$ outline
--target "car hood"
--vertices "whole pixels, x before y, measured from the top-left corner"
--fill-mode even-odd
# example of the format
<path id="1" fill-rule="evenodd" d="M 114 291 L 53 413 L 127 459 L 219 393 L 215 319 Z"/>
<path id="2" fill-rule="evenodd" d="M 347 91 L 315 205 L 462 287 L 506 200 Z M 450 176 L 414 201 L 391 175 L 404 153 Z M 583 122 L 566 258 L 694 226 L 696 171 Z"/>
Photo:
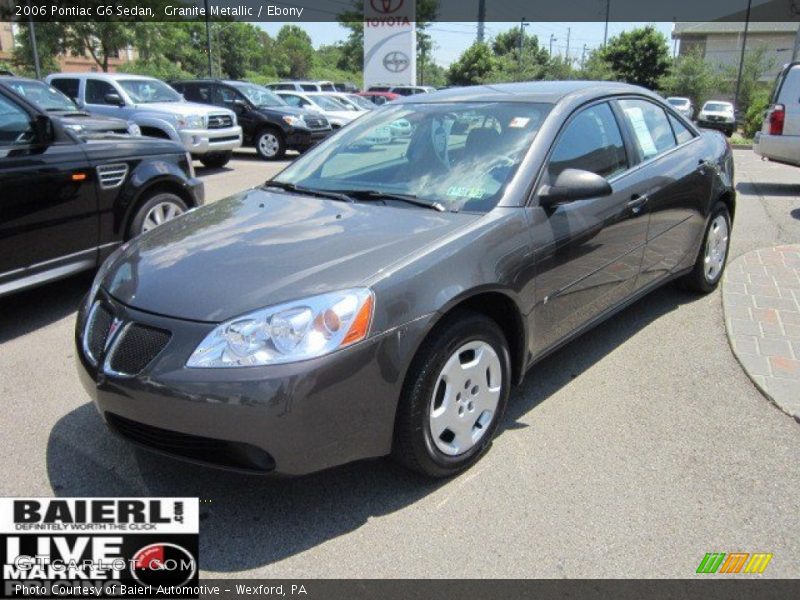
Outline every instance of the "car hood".
<path id="1" fill-rule="evenodd" d="M 50 114 L 58 118 L 66 125 L 79 125 L 86 130 L 93 131 L 99 131 L 122 130 L 127 131 L 128 127 L 128 121 L 112 117 L 106 117 L 93 115 L 83 112 L 55 112 Z"/>
<path id="2" fill-rule="evenodd" d="M 317 294 L 359 286 L 397 261 L 415 252 L 421 252 L 436 240 L 474 222 L 479 216 L 467 214 L 441 213 L 421 208 L 397 208 L 375 203 L 349 203 L 256 188 L 197 209 L 132 241 L 111 258 L 101 285 L 116 299 L 134 308 L 166 316 L 206 322 L 219 322 L 264 307 Z"/>
<path id="3" fill-rule="evenodd" d="M 165 102 L 143 103 L 135 105 L 137 110 L 144 110 L 185 116 L 190 115 L 203 115 L 224 113 L 233 116 L 233 112 L 224 108 L 197 103 L 196 102 Z"/>

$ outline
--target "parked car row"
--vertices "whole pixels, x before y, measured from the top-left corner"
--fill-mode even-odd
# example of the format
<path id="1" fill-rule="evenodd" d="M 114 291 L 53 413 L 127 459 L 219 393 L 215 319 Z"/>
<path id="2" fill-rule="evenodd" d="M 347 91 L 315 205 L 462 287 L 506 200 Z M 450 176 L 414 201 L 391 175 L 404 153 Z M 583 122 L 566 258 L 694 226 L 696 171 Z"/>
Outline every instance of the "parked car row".
<path id="1" fill-rule="evenodd" d="M 712 100 L 705 102 L 695 118 L 695 108 L 690 98 L 682 97 L 669 97 L 665 100 L 677 111 L 688 119 L 693 120 L 701 127 L 711 129 L 719 130 L 729 137 L 736 131 L 737 121 L 734 106 L 731 102 Z"/>

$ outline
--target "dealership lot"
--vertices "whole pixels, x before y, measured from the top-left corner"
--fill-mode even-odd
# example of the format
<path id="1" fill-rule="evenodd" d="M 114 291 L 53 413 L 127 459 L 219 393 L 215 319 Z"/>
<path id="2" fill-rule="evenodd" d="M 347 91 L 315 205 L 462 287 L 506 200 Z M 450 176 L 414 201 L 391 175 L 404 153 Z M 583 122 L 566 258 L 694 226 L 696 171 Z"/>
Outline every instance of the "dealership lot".
<path id="1" fill-rule="evenodd" d="M 769 404 L 752 385 L 732 356 L 725 335 L 719 292 L 701 298 L 669 286 L 641 301 L 538 365 L 513 394 L 502 430 L 491 452 L 474 468 L 453 480 L 432 485 L 383 460 L 370 461 L 295 480 L 262 479 L 202 469 L 137 451 L 106 432 L 75 375 L 72 333 L 75 309 L 91 278 L 80 277 L 0 300 L 0 394 L 5 406 L 4 444 L 7 460 L 0 495 L 125 496 L 199 496 L 202 500 L 201 563 L 206 575 L 285 577 L 616 577 L 691 577 L 705 552 L 774 552 L 766 577 L 800 575 L 800 526 L 797 519 L 797 491 L 800 487 L 800 431 L 796 422 Z M 767 245 L 800 242 L 800 187 L 797 169 L 760 161 L 749 151 L 736 151 L 739 202 L 733 236 L 732 256 Z M 287 163 L 264 163 L 246 149 L 221 170 L 198 168 L 209 202 L 262 182 Z"/>

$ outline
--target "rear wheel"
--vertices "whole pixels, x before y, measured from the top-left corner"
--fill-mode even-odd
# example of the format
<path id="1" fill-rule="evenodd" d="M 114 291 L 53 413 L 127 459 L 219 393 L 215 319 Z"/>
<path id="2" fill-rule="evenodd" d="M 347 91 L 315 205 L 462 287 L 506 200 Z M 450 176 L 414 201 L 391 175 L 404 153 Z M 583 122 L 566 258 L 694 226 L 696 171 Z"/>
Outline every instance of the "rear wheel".
<path id="1" fill-rule="evenodd" d="M 207 168 L 220 168 L 226 165 L 230 160 L 232 156 L 232 151 L 228 151 L 226 152 L 219 152 L 206 154 L 199 157 L 200 162 Z"/>
<path id="2" fill-rule="evenodd" d="M 285 145 L 285 141 L 282 134 L 276 130 L 272 129 L 266 129 L 261 131 L 255 136 L 254 145 L 259 157 L 265 160 L 277 160 L 283 158 L 286 150 Z"/>
<path id="3" fill-rule="evenodd" d="M 683 279 L 684 286 L 689 289 L 702 293 L 709 293 L 717 287 L 725 268 L 729 251 L 731 224 L 730 213 L 726 204 L 718 201 L 713 208 L 701 247 L 693 271 Z"/>
<path id="4" fill-rule="evenodd" d="M 149 231 L 160 225 L 173 219 L 187 211 L 187 204 L 178 196 L 169 192 L 157 192 L 143 202 L 137 211 L 131 223 L 128 234 L 128 239 Z"/>
<path id="5" fill-rule="evenodd" d="M 495 322 L 482 315 L 468 311 L 458 311 L 442 323 L 424 343 L 414 360 L 407 376 L 397 414 L 393 455 L 398 462 L 429 477 L 447 477 L 466 469 L 477 461 L 489 445 L 507 404 L 511 378 L 510 355 L 506 339 Z"/>

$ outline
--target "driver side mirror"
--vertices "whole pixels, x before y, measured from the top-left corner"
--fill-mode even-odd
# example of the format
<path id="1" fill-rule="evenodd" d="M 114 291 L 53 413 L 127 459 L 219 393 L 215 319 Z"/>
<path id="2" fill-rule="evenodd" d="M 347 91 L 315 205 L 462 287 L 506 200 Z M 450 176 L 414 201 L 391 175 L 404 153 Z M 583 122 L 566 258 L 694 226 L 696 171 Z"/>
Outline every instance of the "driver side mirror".
<path id="1" fill-rule="evenodd" d="M 558 204 L 562 204 L 574 201 L 606 196 L 612 194 L 612 187 L 605 178 L 592 172 L 579 169 L 564 169 L 556 178 L 555 182 L 551 185 L 545 185 L 541 187 L 538 194 L 540 206 L 544 208 L 549 208 Z"/>
<path id="2" fill-rule="evenodd" d="M 104 103 L 108 104 L 120 106 L 124 106 L 124 102 L 120 95 L 116 93 L 109 93 L 104 95 Z"/>
<path id="3" fill-rule="evenodd" d="M 36 116 L 32 123 L 34 142 L 41 145 L 49 145 L 55 138 L 55 133 L 53 123 L 50 117 L 46 115 L 36 115 Z"/>
<path id="4" fill-rule="evenodd" d="M 240 99 L 235 99 L 232 103 L 232 107 L 235 112 L 239 114 L 243 113 L 249 108 L 247 104 L 244 100 Z"/>

